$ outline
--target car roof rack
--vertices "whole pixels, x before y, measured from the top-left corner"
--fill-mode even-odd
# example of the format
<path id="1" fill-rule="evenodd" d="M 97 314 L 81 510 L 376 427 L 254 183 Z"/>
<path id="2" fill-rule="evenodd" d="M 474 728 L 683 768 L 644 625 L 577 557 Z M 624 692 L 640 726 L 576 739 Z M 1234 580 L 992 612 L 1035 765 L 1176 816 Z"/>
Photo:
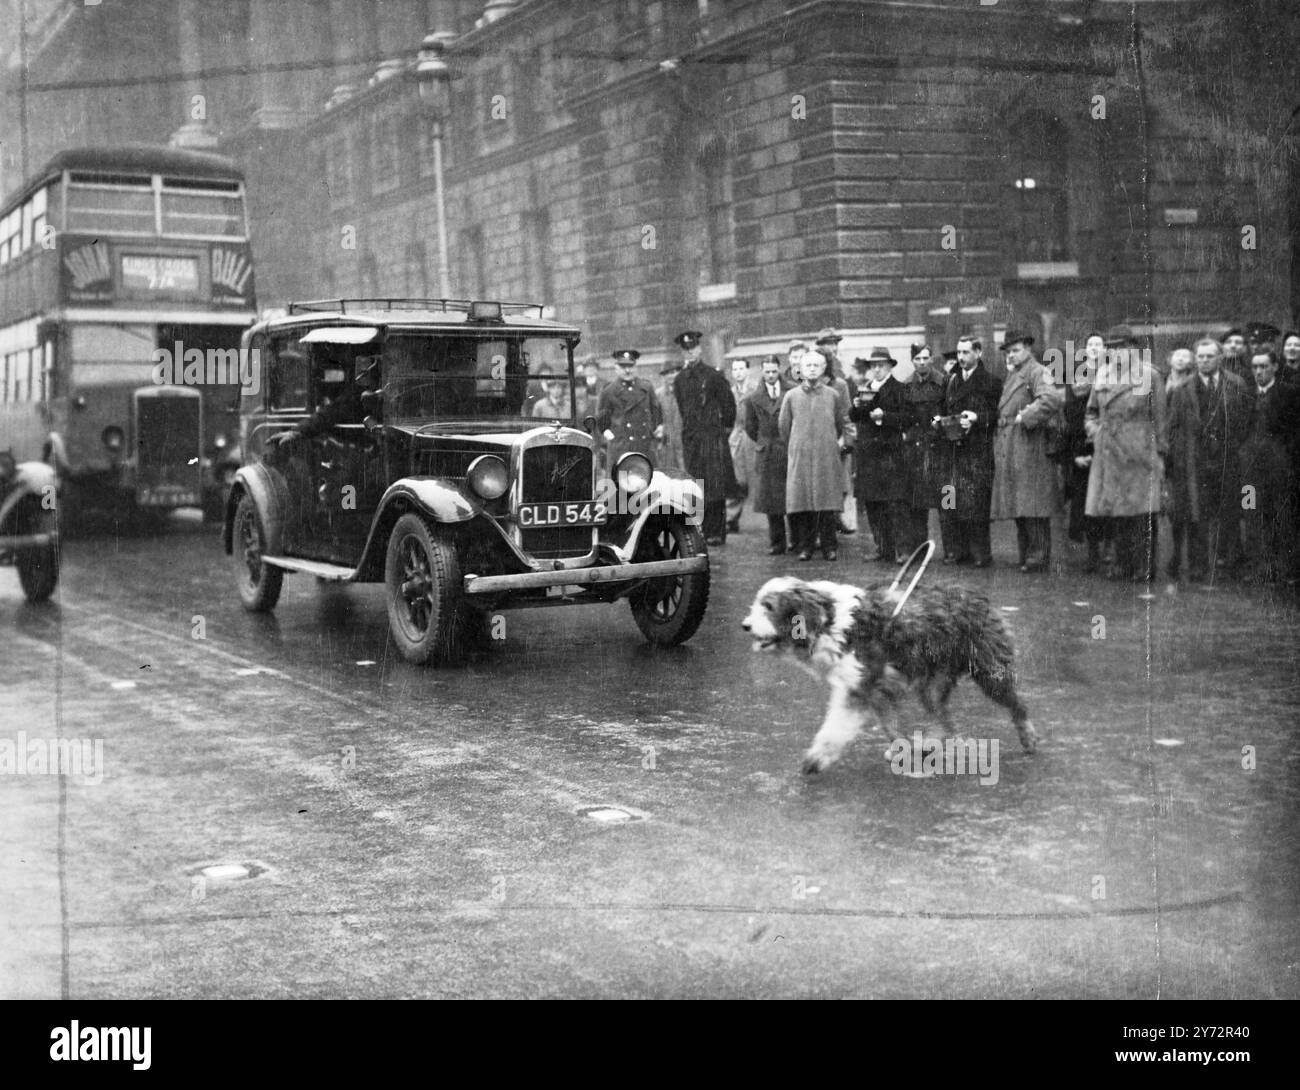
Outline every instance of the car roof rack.
<path id="1" fill-rule="evenodd" d="M 474 300 L 464 299 L 400 298 L 334 298 L 292 302 L 288 306 L 288 314 L 311 312 L 334 312 L 346 314 L 350 312 L 385 310 L 391 311 L 408 310 L 420 310 L 468 313 Z M 544 305 L 538 303 L 501 301 L 502 314 L 528 314 L 539 319 L 543 318 Z M 484 302 L 497 302 L 494 300 L 480 300 Z"/>

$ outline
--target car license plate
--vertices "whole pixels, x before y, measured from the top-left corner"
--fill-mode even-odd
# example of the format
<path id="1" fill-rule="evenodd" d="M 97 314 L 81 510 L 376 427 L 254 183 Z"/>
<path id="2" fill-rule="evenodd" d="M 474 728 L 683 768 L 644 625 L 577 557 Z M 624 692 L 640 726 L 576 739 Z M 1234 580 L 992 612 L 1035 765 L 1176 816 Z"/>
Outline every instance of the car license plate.
<path id="1" fill-rule="evenodd" d="M 519 505 L 517 518 L 520 527 L 525 529 L 555 527 L 586 527 L 603 525 L 607 518 L 606 505 L 595 501 L 568 501 L 553 503 L 527 503 Z"/>
<path id="2" fill-rule="evenodd" d="M 156 488 L 145 488 L 137 489 L 136 498 L 137 503 L 142 506 L 163 506 L 167 507 L 182 506 L 198 506 L 199 499 L 196 493 L 178 488 L 164 486 Z"/>

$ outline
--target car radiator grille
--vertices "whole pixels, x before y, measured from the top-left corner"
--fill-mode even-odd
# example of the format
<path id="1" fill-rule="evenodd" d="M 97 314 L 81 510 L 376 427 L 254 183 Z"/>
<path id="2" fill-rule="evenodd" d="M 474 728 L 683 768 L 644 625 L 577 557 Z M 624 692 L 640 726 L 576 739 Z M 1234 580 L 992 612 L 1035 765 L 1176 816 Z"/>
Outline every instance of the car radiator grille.
<path id="1" fill-rule="evenodd" d="M 521 453 L 522 473 L 520 501 L 525 503 L 593 500 L 592 451 L 582 446 L 562 444 L 549 444 L 526 449 Z M 556 559 L 583 556 L 591 551 L 595 531 L 590 527 L 558 527 L 522 530 L 521 546 L 525 553 L 537 559 Z"/>

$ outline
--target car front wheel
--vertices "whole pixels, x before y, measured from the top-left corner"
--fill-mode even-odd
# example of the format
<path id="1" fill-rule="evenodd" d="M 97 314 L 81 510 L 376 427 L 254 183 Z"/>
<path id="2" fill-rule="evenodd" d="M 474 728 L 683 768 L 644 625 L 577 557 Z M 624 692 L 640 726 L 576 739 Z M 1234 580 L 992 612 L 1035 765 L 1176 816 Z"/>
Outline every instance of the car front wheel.
<path id="1" fill-rule="evenodd" d="M 385 572 L 390 631 L 403 657 L 412 664 L 423 665 L 431 662 L 454 662 L 461 656 L 464 624 L 464 606 L 458 557 L 452 545 L 434 535 L 425 519 L 409 512 L 398 519 L 389 538 Z"/>
<path id="2" fill-rule="evenodd" d="M 246 609 L 253 612 L 265 612 L 273 610 L 281 593 L 284 571 L 262 561 L 266 540 L 260 516 L 251 497 L 245 494 L 240 497 L 235 513 L 232 530 L 232 540 L 237 584 L 241 600 Z"/>
<path id="3" fill-rule="evenodd" d="M 630 595 L 629 600 L 636 624 L 648 641 L 659 646 L 673 646 L 688 640 L 698 629 L 707 608 L 710 583 L 709 570 L 701 572 L 653 579 Z M 679 519 L 648 524 L 639 540 L 635 561 L 646 562 L 688 558 L 706 554 L 705 542 L 698 528 Z"/>

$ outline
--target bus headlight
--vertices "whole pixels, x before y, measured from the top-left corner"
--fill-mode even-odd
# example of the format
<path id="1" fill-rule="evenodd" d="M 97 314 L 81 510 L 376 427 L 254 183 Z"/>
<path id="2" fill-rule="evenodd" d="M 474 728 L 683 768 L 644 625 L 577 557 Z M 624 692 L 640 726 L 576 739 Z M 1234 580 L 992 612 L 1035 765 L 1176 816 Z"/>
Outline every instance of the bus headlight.
<path id="1" fill-rule="evenodd" d="M 642 454 L 628 453 L 618 460 L 615 471 L 615 478 L 619 488 L 627 494 L 638 494 L 650 486 L 653 470 L 650 460 Z"/>
<path id="2" fill-rule="evenodd" d="M 101 440 L 105 448 L 112 453 L 117 453 L 121 451 L 124 445 L 125 438 L 123 430 L 116 426 L 107 426 L 101 434 Z"/>
<path id="3" fill-rule="evenodd" d="M 483 455 L 473 460 L 468 469 L 466 479 L 471 490 L 484 500 L 495 500 L 504 494 L 509 486 L 509 480 L 507 466 L 501 458 L 493 455 Z"/>

